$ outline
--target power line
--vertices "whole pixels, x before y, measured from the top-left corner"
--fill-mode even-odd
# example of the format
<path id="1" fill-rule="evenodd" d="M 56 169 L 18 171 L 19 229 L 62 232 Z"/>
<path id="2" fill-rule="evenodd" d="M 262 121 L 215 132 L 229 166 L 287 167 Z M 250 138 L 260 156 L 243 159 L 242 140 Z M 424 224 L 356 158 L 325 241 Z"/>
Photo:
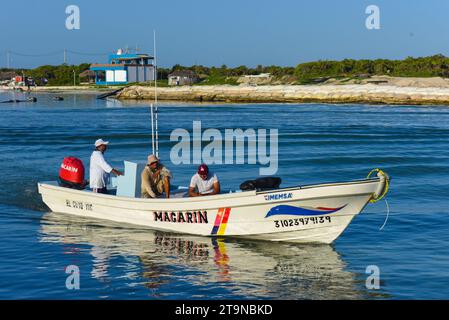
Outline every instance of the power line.
<path id="1" fill-rule="evenodd" d="M 66 51 L 69 52 L 73 54 L 79 55 L 90 56 L 107 56 L 111 54 L 109 53 L 90 53 L 80 52 L 69 50 Z"/>
<path id="2" fill-rule="evenodd" d="M 76 55 L 93 56 L 107 56 L 111 53 L 91 53 L 75 51 L 66 49 L 61 49 L 63 50 L 54 51 L 45 53 L 37 54 L 32 54 L 24 53 L 13 51 L 7 51 L 10 53 L 17 56 L 32 57 L 38 57 L 53 56 L 62 54 L 66 55 L 67 53 L 71 53 Z"/>
<path id="3" fill-rule="evenodd" d="M 62 49 L 44 53 L 26 53 L 9 50 L 4 51 L 0 51 L 1 55 L 6 54 L 6 64 L 7 68 L 11 68 L 11 57 L 14 56 L 30 58 L 53 57 L 51 56 L 63 55 L 63 63 L 66 64 L 68 63 L 68 53 L 75 55 L 84 56 L 109 56 L 110 53 L 95 53 L 83 52 L 72 50 L 67 49 Z"/>
<path id="4" fill-rule="evenodd" d="M 84 52 L 66 49 L 62 49 L 44 53 L 26 53 L 9 50 L 4 50 L 0 51 L 0 55 L 6 54 L 6 60 L 7 68 L 11 68 L 11 56 L 15 56 L 31 58 L 49 57 L 53 56 L 62 55 L 63 57 L 63 63 L 66 64 L 68 63 L 68 53 L 75 55 L 82 56 L 92 56 L 90 57 L 98 56 L 96 57 L 103 56 L 108 56 L 113 52 L 105 53 L 100 53 Z M 140 50 L 136 44 L 136 54 Z"/>
<path id="5" fill-rule="evenodd" d="M 17 56 L 32 57 L 38 57 L 53 56 L 58 55 L 62 52 L 60 49 L 59 51 L 55 51 L 41 54 L 33 54 L 21 53 L 13 51 L 8 51 L 9 53 Z"/>

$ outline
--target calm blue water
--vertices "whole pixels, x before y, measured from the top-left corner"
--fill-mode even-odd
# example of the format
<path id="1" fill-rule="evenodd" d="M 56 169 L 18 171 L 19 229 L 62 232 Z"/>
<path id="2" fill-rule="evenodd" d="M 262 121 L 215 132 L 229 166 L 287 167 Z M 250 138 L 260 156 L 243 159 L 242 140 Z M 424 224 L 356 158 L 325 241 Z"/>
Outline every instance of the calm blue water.
<path id="1" fill-rule="evenodd" d="M 65 102 L 53 102 L 50 94 L 37 94 L 38 102 L 34 104 L 0 104 L 0 299 L 138 299 L 265 299 L 442 299 L 449 297 L 449 217 L 448 212 L 449 168 L 449 108 L 441 107 L 292 104 L 216 105 L 170 104 L 160 107 L 161 157 L 174 173 L 176 184 L 187 185 L 195 165 L 171 165 L 168 159 L 170 147 L 169 134 L 174 128 L 184 128 L 192 132 L 192 120 L 201 120 L 204 128 L 279 128 L 279 174 L 283 179 L 283 186 L 364 178 L 372 168 L 381 167 L 393 177 L 388 200 L 390 215 L 385 227 L 379 231 L 386 218 L 386 203 L 382 201 L 368 206 L 332 246 L 299 245 L 229 240 L 216 242 L 210 239 L 128 228 L 100 221 L 92 221 L 48 213 L 37 192 L 36 182 L 56 179 L 62 157 L 76 155 L 87 163 L 95 140 L 99 137 L 112 141 L 106 158 L 119 168 L 123 160 L 144 161 L 150 149 L 149 110 L 143 102 L 96 101 L 93 94 L 64 94 Z M 258 167 L 254 165 L 224 165 L 212 167 L 226 187 L 236 188 L 242 181 L 258 176 Z M 65 267 L 76 264 L 80 270 L 80 290 L 67 290 L 65 284 L 66 278 Z M 374 264 L 380 268 L 380 290 L 370 290 L 365 287 L 366 267 Z M 0 92 L 0 101 L 13 98 L 12 93 Z M 15 98 L 25 97 L 17 93 Z"/>

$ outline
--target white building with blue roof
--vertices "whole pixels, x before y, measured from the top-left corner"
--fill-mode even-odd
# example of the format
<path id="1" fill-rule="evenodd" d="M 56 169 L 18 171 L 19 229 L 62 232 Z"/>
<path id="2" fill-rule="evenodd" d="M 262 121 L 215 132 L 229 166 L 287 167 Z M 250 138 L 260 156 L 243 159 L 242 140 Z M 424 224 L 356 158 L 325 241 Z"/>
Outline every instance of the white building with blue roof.
<path id="1" fill-rule="evenodd" d="M 149 81 L 153 81 L 155 76 L 154 72 L 155 68 L 153 63 L 154 57 L 147 55 L 149 54 L 134 53 L 136 54 L 124 53 L 120 48 L 116 54 L 109 55 L 109 62 L 106 64 L 91 64 L 90 69 L 95 72 L 95 83 L 98 85 L 116 85 Z"/>

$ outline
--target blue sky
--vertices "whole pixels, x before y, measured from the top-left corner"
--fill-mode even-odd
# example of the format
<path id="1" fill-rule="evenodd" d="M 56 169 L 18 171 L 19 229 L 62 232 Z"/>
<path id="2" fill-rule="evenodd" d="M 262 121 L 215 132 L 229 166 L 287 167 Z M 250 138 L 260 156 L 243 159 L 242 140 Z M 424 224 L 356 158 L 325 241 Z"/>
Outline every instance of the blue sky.
<path id="1" fill-rule="evenodd" d="M 323 0 L 303 1 L 295 0 L 229 0 L 225 1 L 205 0 L 169 0 L 164 1 L 142 0 L 112 1 L 100 0 L 33 0 L 9 1 L 3 0 L 0 7 L 0 67 L 6 66 L 6 51 L 39 55 L 59 51 L 52 56 L 28 57 L 12 54 L 11 67 L 33 67 L 44 64 L 59 64 L 63 62 L 63 48 L 86 53 L 107 53 L 120 47 L 139 47 L 141 51 L 151 53 L 153 44 L 153 28 L 157 31 L 158 61 L 159 66 L 169 67 L 177 63 L 185 65 L 197 64 L 239 66 L 271 65 L 294 66 L 298 63 L 322 59 L 367 58 L 387 58 L 398 59 L 410 56 L 422 56 L 441 53 L 449 56 L 449 0 L 343 0 L 339 1 Z M 381 30 L 368 30 L 365 26 L 365 8 L 372 3 L 380 8 Z M 65 8 L 69 5 L 78 5 L 81 13 L 81 30 L 67 30 L 65 26 L 66 15 Z M 68 64 L 86 62 L 105 62 L 106 56 L 85 56 L 68 53 Z"/>

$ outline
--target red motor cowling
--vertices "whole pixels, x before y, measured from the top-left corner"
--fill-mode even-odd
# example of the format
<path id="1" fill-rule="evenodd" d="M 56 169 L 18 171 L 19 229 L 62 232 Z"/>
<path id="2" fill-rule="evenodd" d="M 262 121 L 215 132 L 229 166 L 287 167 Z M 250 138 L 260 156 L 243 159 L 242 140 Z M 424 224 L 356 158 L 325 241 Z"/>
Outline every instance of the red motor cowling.
<path id="1" fill-rule="evenodd" d="M 60 168 L 59 175 L 59 179 L 67 183 L 73 184 L 77 184 L 82 185 L 84 182 L 84 170 L 85 172 L 84 166 L 81 160 L 75 157 L 68 157 L 64 158 Z"/>

